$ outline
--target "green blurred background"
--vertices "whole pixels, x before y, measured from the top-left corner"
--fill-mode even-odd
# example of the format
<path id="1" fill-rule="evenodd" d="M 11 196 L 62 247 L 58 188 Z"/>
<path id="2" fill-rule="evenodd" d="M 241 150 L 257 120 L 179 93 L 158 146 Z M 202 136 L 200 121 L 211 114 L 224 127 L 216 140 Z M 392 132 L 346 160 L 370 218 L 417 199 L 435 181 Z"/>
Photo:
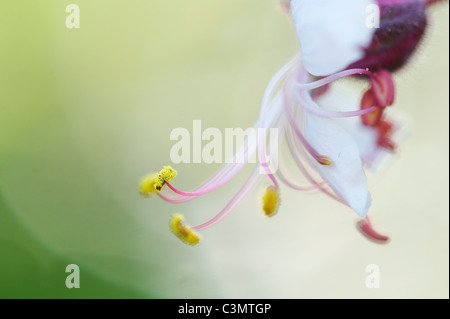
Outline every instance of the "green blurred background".
<path id="1" fill-rule="evenodd" d="M 414 125 L 396 160 L 383 173 L 368 176 L 374 200 L 372 212 L 380 229 L 385 230 L 393 237 L 388 245 L 377 245 L 366 240 L 355 229 L 356 215 L 322 196 L 299 195 L 283 188 L 283 205 L 278 217 L 268 220 L 259 213 L 257 188 L 222 224 L 203 232 L 204 240 L 198 247 L 186 247 L 170 233 L 167 224 L 172 212 L 182 212 L 192 225 L 204 220 L 223 208 L 245 174 L 219 192 L 185 205 L 173 207 L 156 198 L 147 200 L 137 194 L 137 184 L 141 176 L 170 162 L 170 131 L 176 127 L 191 128 L 193 119 L 201 119 L 204 127 L 250 127 L 257 117 L 260 100 L 270 76 L 299 49 L 291 22 L 277 9 L 275 1 L 147 0 L 120 1 L 108 0 L 1 0 L 0 5 L 0 298 L 300 298 L 306 297 L 407 298 L 448 297 L 449 270 L 448 175 L 449 144 L 448 135 L 449 73 L 448 4 L 437 6 L 430 14 L 432 24 L 421 51 L 407 68 L 398 75 L 398 96 L 395 108 L 409 114 Z M 185 189 L 195 185 L 218 167 L 212 165 L 184 164 L 176 166 L 180 173 L 176 184 Z M 79 4 L 81 12 L 81 29 L 66 29 L 66 6 L 71 3 Z M 365 267 L 373 262 L 381 268 L 381 289 L 367 289 Z M 81 272 L 81 289 L 67 289 L 65 267 L 73 263 L 79 265 Z"/>

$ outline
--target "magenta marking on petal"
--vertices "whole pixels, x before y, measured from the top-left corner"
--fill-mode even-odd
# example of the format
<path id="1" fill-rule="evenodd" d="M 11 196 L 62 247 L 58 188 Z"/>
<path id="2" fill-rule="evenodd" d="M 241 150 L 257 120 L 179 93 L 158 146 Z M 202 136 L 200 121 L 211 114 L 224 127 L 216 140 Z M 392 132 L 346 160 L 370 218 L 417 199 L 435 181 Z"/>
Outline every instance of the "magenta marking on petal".
<path id="1" fill-rule="evenodd" d="M 444 2 L 447 0 L 424 0 L 428 6 L 429 5 L 435 4 L 440 2 Z"/>
<path id="2" fill-rule="evenodd" d="M 380 28 L 376 30 L 371 43 L 365 50 L 365 56 L 351 65 L 347 68 L 367 68 L 374 72 L 380 69 L 386 69 L 390 71 L 395 71 L 404 65 L 409 59 L 420 43 L 427 26 L 426 1 L 422 0 L 395 1 L 391 0 L 378 0 L 381 14 L 380 23 Z"/>

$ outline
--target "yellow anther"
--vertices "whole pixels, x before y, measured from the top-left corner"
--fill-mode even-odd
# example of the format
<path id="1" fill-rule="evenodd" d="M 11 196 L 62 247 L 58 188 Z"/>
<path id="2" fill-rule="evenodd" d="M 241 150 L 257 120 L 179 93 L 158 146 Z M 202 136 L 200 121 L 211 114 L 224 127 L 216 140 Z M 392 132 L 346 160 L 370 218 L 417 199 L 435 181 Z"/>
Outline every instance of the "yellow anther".
<path id="1" fill-rule="evenodd" d="M 139 188 L 141 195 L 146 196 L 150 196 L 160 191 L 167 182 L 171 182 L 173 178 L 178 174 L 174 169 L 169 166 L 164 166 L 162 170 L 158 173 L 152 173 L 146 176 L 142 179 L 140 183 Z"/>
<path id="2" fill-rule="evenodd" d="M 190 245 L 194 245 L 198 244 L 200 240 L 200 236 L 191 228 L 187 225 L 184 224 L 184 217 L 180 214 L 175 214 L 170 222 L 170 226 L 173 233 L 185 243 Z"/>
<path id="3" fill-rule="evenodd" d="M 158 174 L 154 187 L 157 191 L 160 191 L 165 184 L 167 182 L 171 182 L 173 178 L 177 175 L 177 173 L 172 167 L 168 166 L 164 166 L 163 168 Z"/>
<path id="4" fill-rule="evenodd" d="M 326 156 L 319 156 L 315 159 L 322 165 L 324 165 L 328 166 L 332 164 L 333 163 L 332 159 Z"/>
<path id="5" fill-rule="evenodd" d="M 141 181 L 139 185 L 139 190 L 141 195 L 146 196 L 150 196 L 156 193 L 157 191 L 154 186 L 158 178 L 158 174 L 157 173 L 153 173 L 144 177 Z"/>
<path id="6" fill-rule="evenodd" d="M 265 213 L 266 216 L 270 217 L 274 216 L 277 212 L 280 204 L 279 192 L 278 188 L 274 187 L 275 186 L 271 186 L 267 188 L 263 197 L 263 209 Z"/>

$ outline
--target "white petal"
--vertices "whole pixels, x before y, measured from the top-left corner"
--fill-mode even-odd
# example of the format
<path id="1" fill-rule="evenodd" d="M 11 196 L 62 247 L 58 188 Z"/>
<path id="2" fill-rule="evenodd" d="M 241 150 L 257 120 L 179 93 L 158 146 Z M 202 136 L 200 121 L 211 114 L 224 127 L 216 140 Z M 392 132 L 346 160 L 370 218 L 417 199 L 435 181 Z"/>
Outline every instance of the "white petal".
<path id="1" fill-rule="evenodd" d="M 381 151 L 377 144 L 378 134 L 375 128 L 364 126 L 360 117 L 352 117 L 348 118 L 339 118 L 334 121 L 349 133 L 358 145 L 360 156 L 364 163 L 368 165 L 371 165 L 373 161 L 377 159 Z M 323 95 L 316 101 L 323 109 L 331 111 L 350 111 L 359 109 L 359 95 L 351 94 L 354 92 L 342 92 L 332 87 L 327 93 Z"/>
<path id="2" fill-rule="evenodd" d="M 370 44 L 373 34 L 376 29 L 367 27 L 366 23 L 369 13 L 366 12 L 367 7 L 374 4 L 375 0 L 291 0 L 291 9 L 297 32 L 300 41 L 302 57 L 305 63 L 306 69 L 312 74 L 318 76 L 323 76 L 331 74 L 346 68 L 350 64 L 357 61 L 363 57 L 365 48 Z"/>
<path id="3" fill-rule="evenodd" d="M 313 161 L 315 166 L 323 178 L 338 195 L 342 197 L 359 216 L 364 218 L 371 204 L 371 197 L 368 191 L 367 183 L 361 160 L 358 146 L 352 136 L 347 132 L 338 124 L 334 120 L 313 115 L 306 113 L 304 118 L 305 124 L 305 133 L 306 137 L 312 146 L 321 154 L 331 158 L 334 162 L 329 166 L 325 166 Z"/>

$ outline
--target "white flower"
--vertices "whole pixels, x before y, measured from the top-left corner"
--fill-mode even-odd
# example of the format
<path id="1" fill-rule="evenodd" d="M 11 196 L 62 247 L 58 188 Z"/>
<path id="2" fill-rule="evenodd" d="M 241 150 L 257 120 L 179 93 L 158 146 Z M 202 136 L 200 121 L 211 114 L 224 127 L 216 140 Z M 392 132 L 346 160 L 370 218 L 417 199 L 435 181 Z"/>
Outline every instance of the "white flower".
<path id="1" fill-rule="evenodd" d="M 375 28 L 367 28 L 366 21 L 368 14 L 366 10 L 369 6 L 375 4 L 375 1 L 369 0 L 291 0 L 291 10 L 301 47 L 302 58 L 309 73 L 318 76 L 322 76 L 329 75 L 344 69 L 352 63 L 360 59 L 364 56 L 364 49 L 370 45 Z"/>
<path id="2" fill-rule="evenodd" d="M 364 125 L 361 117 L 367 116 L 380 108 L 375 105 L 348 111 L 336 111 L 319 106 L 316 101 L 327 100 L 332 101 L 337 109 L 346 109 L 341 100 L 326 90 L 329 84 L 346 76 L 364 74 L 384 84 L 385 76 L 379 80 L 376 75 L 363 69 L 346 70 L 316 81 L 307 71 L 300 58 L 295 58 L 280 69 L 268 84 L 262 103 L 260 116 L 255 126 L 256 128 L 278 128 L 280 141 L 285 140 L 292 159 L 301 173 L 305 176 L 307 182 L 295 180 L 292 173 L 280 162 L 278 168 L 274 169 L 269 164 L 265 154 L 266 142 L 264 138 L 248 135 L 248 139 L 235 154 L 236 161 L 225 164 L 221 170 L 190 192 L 181 191 L 174 187 L 171 180 L 176 174 L 171 167 L 166 167 L 158 174 L 152 174 L 141 183 L 141 193 L 149 195 L 155 193 L 168 202 L 183 203 L 200 197 L 219 188 L 230 181 L 246 164 L 246 160 L 258 151 L 260 161 L 247 181 L 225 207 L 215 216 L 204 223 L 191 227 L 184 224 L 181 215 L 175 215 L 171 225 L 172 231 L 186 243 L 197 244 L 200 238 L 196 232 L 214 225 L 224 218 L 263 177 L 270 183 L 263 197 L 263 209 L 266 216 L 274 216 L 277 212 L 280 202 L 280 181 L 292 188 L 300 192 L 318 190 L 353 209 L 359 216 L 364 218 L 371 204 L 371 196 L 368 190 L 364 168 L 383 148 L 379 141 L 380 134 L 377 124 L 382 120 L 370 121 L 372 126 Z M 168 193 L 165 186 L 174 191 L 175 195 Z M 391 135 L 383 135 L 384 141 Z M 283 157 L 290 154 L 278 154 Z"/>

